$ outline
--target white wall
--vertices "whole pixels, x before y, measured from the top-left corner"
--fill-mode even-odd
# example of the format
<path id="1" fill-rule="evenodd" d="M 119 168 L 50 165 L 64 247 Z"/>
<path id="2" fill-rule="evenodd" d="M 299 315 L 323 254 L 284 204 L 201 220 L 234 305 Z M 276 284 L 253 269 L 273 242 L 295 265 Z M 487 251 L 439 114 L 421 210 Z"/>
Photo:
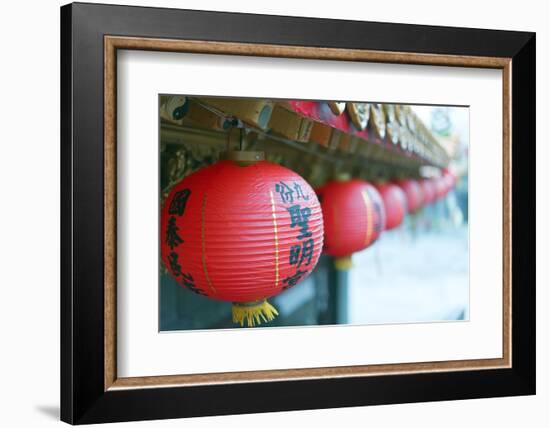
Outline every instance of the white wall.
<path id="1" fill-rule="evenodd" d="M 59 320 L 59 112 L 59 0 L 34 1 L 4 2 L 0 16 L 2 39 L 0 77 L 0 185 L 2 200 L 0 219 L 0 395 L 2 425 L 9 427 L 40 427 L 57 425 L 59 386 Z M 440 427 L 499 426 L 503 428 L 525 425 L 532 427 L 547 426 L 550 418 L 544 405 L 550 404 L 549 333 L 549 270 L 547 241 L 550 237 L 547 221 L 549 204 L 542 197 L 548 193 L 539 184 L 537 209 L 538 225 L 538 305 L 538 395 L 534 397 L 507 398 L 281 413 L 153 422 L 142 426 L 206 427 L 211 425 L 233 427 L 262 423 L 264 427 L 305 426 Z M 548 117 L 548 80 L 540 77 L 550 75 L 548 60 L 550 36 L 544 2 L 531 0 L 494 2 L 494 6 L 478 0 L 464 0 L 455 2 L 395 0 L 385 2 L 280 0 L 247 2 L 242 0 L 162 1 L 125 1 L 130 4 L 350 19 L 537 31 L 538 124 Z M 543 161 L 550 156 L 550 146 L 538 125 L 538 183 L 549 183 L 549 169 L 543 170 Z"/>

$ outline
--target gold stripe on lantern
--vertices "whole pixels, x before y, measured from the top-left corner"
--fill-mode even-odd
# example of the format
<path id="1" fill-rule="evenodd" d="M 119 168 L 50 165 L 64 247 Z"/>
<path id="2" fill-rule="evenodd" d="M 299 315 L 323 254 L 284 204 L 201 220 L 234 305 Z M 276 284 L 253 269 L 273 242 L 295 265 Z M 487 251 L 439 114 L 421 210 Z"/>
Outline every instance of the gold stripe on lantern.
<path id="1" fill-rule="evenodd" d="M 365 242 L 367 246 L 372 237 L 374 223 L 373 214 L 371 207 L 371 201 L 369 196 L 366 190 L 361 191 L 365 205 L 366 211 L 366 237 Z"/>
<path id="2" fill-rule="evenodd" d="M 202 261 L 203 269 L 205 276 L 207 282 L 211 290 L 216 294 L 216 290 L 211 281 L 208 272 L 206 261 L 205 226 L 205 213 L 206 201 L 207 199 L 205 194 L 203 199 L 201 217 L 201 229 L 202 257 Z"/>
<path id="3" fill-rule="evenodd" d="M 276 211 L 273 193 L 270 189 L 270 196 L 272 212 L 273 222 L 274 233 L 275 245 L 275 287 L 277 287 L 279 283 L 279 252 L 278 231 L 277 224 Z"/>

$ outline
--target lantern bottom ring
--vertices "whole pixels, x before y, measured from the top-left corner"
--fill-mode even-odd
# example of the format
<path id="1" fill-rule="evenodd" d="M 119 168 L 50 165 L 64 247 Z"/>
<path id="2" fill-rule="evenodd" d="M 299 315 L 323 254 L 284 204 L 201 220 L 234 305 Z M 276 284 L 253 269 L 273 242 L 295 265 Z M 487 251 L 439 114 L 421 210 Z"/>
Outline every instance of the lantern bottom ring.
<path id="1" fill-rule="evenodd" d="M 275 307 L 270 304 L 266 299 L 250 302 L 234 302 L 232 305 L 232 319 L 234 323 L 240 324 L 241 327 L 245 325 L 245 321 L 247 327 L 251 327 L 272 321 L 279 314 Z"/>
<path id="2" fill-rule="evenodd" d="M 341 256 L 343 257 L 339 257 L 335 258 L 334 263 L 336 269 L 345 271 L 351 269 L 353 266 L 352 260 L 351 256 Z"/>

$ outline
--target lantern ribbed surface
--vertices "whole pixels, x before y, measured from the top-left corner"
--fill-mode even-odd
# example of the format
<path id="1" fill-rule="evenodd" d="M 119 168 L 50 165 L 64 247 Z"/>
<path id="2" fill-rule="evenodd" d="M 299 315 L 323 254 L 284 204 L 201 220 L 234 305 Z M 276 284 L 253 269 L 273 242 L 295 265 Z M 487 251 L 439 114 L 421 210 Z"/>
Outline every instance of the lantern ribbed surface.
<path id="1" fill-rule="evenodd" d="M 213 299 L 237 303 L 233 316 L 242 324 L 242 317 L 250 317 L 250 310 L 258 310 L 264 321 L 277 314 L 264 303 L 265 299 L 292 287 L 309 275 L 317 263 L 323 244 L 323 223 L 321 209 L 315 193 L 306 181 L 293 171 L 279 165 L 263 161 L 242 167 L 232 161 L 226 160 L 204 168 L 182 179 L 171 191 L 164 203 L 161 218 L 161 257 L 168 270 L 178 283 L 194 292 Z"/>
<path id="2" fill-rule="evenodd" d="M 374 186 L 365 181 L 357 179 L 345 181 L 330 181 L 317 190 L 323 211 L 325 234 L 325 240 L 324 253 L 338 258 L 346 257 L 371 245 L 379 236 L 385 227 L 385 213 L 382 198 Z"/>
<path id="3" fill-rule="evenodd" d="M 381 184 L 375 185 L 384 203 L 386 218 L 386 223 L 385 230 L 391 230 L 401 225 L 407 212 L 407 204 L 406 195 L 400 187 L 392 183 L 387 182 Z"/>

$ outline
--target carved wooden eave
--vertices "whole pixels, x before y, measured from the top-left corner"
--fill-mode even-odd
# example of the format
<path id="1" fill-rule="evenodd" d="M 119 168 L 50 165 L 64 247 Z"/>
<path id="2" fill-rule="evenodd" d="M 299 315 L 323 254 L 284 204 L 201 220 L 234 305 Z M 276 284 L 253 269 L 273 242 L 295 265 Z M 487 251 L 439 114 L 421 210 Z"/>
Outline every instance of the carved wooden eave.
<path id="1" fill-rule="evenodd" d="M 228 145 L 234 146 L 240 144 L 246 149 L 265 150 L 268 160 L 281 163 L 295 170 L 316 186 L 337 173 L 347 173 L 351 175 L 376 180 L 419 175 L 421 166 L 445 167 L 449 161 L 449 154 L 411 109 L 406 105 L 258 99 L 246 98 L 199 97 L 178 97 L 162 96 L 160 101 L 161 107 L 161 146 L 176 145 L 188 151 L 187 157 L 211 161 L 215 161 Z M 174 106 L 178 103 L 185 103 L 174 118 Z M 179 162 L 179 169 L 188 167 L 189 160 Z M 184 172 L 172 172 L 170 181 L 175 179 Z M 243 133 L 235 132 L 235 128 L 245 129 Z"/>

